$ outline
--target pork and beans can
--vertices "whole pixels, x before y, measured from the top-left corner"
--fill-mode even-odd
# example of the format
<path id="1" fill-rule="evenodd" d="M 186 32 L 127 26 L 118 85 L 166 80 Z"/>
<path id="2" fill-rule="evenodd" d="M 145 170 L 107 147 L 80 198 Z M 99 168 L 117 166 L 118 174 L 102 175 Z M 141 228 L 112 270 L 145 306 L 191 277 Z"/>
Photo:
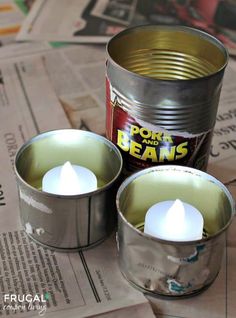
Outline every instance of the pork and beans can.
<path id="1" fill-rule="evenodd" d="M 124 161 L 124 173 L 128 174 L 152 166 L 166 164 L 173 164 L 189 166 L 202 170 L 206 170 L 210 149 L 213 129 L 215 122 L 224 72 L 228 58 L 227 51 L 221 42 L 205 32 L 192 28 L 180 26 L 168 26 L 146 25 L 127 29 L 114 36 L 107 45 L 106 99 L 107 106 L 106 125 L 106 135 L 121 151 Z"/>

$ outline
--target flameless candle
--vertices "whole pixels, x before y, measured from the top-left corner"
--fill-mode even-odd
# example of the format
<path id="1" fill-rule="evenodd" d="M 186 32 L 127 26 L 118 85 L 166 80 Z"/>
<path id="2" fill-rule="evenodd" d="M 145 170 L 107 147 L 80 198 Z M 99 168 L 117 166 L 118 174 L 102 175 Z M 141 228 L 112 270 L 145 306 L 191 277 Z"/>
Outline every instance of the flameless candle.
<path id="1" fill-rule="evenodd" d="M 42 185 L 42 190 L 50 193 L 62 195 L 76 195 L 91 192 L 97 189 L 97 179 L 94 173 L 90 170 L 84 167 L 77 165 L 72 165 L 68 160 L 63 166 L 59 166 L 55 167 L 50 170 L 43 176 Z"/>
<path id="2" fill-rule="evenodd" d="M 172 241 L 188 241 L 197 240 L 202 238 L 203 228 L 203 223 L 204 223 L 202 215 L 196 208 L 191 205 L 181 201 L 178 199 L 174 201 L 163 201 L 155 204 L 146 212 L 144 231 L 145 233 L 161 239 Z"/>

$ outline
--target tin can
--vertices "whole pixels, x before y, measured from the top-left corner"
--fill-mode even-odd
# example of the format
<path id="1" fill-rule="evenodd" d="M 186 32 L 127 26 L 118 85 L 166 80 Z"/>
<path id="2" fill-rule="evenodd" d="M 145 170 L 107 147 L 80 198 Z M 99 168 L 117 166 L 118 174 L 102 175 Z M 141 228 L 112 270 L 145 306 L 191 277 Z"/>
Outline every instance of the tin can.
<path id="1" fill-rule="evenodd" d="M 225 186 L 215 178 L 206 173 L 199 170 L 187 167 L 174 165 L 164 165 L 145 169 L 130 176 L 122 183 L 117 193 L 118 223 L 118 233 L 117 238 L 119 253 L 119 263 L 121 271 L 128 281 L 144 292 L 154 295 L 173 297 L 191 296 L 207 288 L 214 280 L 219 273 L 226 244 L 225 233 L 232 220 L 235 213 L 235 204 L 231 195 Z M 143 232 L 145 214 L 151 206 L 158 202 L 178 199 L 195 207 L 202 213 L 204 220 L 204 229 L 202 239 L 186 242 L 162 240 L 149 235 Z"/>
<path id="2" fill-rule="evenodd" d="M 228 60 L 228 54 L 223 45 L 215 38 L 199 30 L 181 26 L 168 26 L 146 25 L 127 29 L 113 37 L 108 44 L 107 49 L 108 54 L 107 67 L 106 95 L 107 105 L 106 132 L 107 137 L 120 148 L 124 161 L 125 172 L 129 174 L 134 171 L 155 165 L 170 164 L 184 165 L 205 170 L 207 165 L 213 129 L 215 122 L 224 71 Z"/>
<path id="3" fill-rule="evenodd" d="M 114 229 L 117 219 L 115 202 L 115 198 L 119 182 L 119 177 L 122 167 L 122 158 L 118 149 L 109 141 L 105 138 L 96 134 L 86 131 L 70 129 L 62 129 L 43 133 L 34 137 L 22 146 L 17 153 L 14 166 L 15 170 L 19 196 L 20 217 L 22 225 L 29 236 L 39 243 L 47 247 L 61 251 L 70 251 L 88 248 L 93 246 L 104 240 Z M 98 182 L 98 189 L 92 192 L 78 195 L 58 195 L 45 192 L 41 190 L 43 177 L 46 172 L 57 166 L 63 165 L 67 160 L 73 164 L 80 165 L 89 169 L 96 175 Z"/>

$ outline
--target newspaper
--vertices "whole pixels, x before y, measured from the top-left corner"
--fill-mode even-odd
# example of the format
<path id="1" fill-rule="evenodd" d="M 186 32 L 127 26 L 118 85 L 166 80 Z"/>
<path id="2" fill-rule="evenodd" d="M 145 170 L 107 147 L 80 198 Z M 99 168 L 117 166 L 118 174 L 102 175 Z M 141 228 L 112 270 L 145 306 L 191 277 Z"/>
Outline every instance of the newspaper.
<path id="1" fill-rule="evenodd" d="M 20 45 L 16 43 L 12 43 L 7 45 L 0 48 L 0 60 L 3 59 L 7 59 L 14 58 L 21 56 L 25 56 L 35 54 L 39 54 L 40 52 L 44 52 L 52 48 L 47 42 L 39 42 L 35 43 L 27 42 L 25 43 L 21 43 Z"/>
<path id="2" fill-rule="evenodd" d="M 44 295 L 51 295 L 50 308 L 45 309 L 48 317 L 64 317 L 65 313 L 70 317 L 87 317 L 101 314 L 100 317 L 145 317 L 153 316 L 142 295 L 131 287 L 120 275 L 116 260 L 116 249 L 113 236 L 96 248 L 83 253 L 63 254 L 48 251 L 30 241 L 21 230 L 18 217 L 18 202 L 14 177 L 11 166 L 14 155 L 19 145 L 39 131 L 70 126 L 95 131 L 101 134 L 105 134 L 105 90 L 104 86 L 105 68 L 105 48 L 79 45 L 57 49 L 41 51 L 25 57 L 8 58 L 7 54 L 0 59 L 1 74 L 0 97 L 2 125 L 0 130 L 1 134 L 2 164 L 0 168 L 0 208 L 2 212 L 0 223 L 0 251 L 4 250 L 0 258 L 2 262 L 0 268 L 6 268 L 5 276 L 0 272 L 0 289 L 7 288 L 13 292 L 12 287 L 24 288 L 20 274 L 16 275 L 16 267 L 21 256 L 31 255 L 27 260 L 24 256 L 18 272 L 24 274 L 24 278 L 28 285 L 29 271 L 33 270 L 32 285 L 43 276 L 45 280 L 49 272 L 51 278 L 43 291 Z M 236 277 L 234 271 L 236 263 L 236 241 L 235 237 L 236 221 L 234 220 L 228 232 L 227 250 L 219 276 L 210 288 L 202 294 L 187 300 L 169 301 L 148 297 L 157 316 L 163 318 L 197 318 L 201 317 L 228 318 L 235 317 L 235 295 Z M 235 61 L 230 61 L 225 75 L 211 152 L 209 170 L 226 183 L 232 194 L 236 196 L 236 182 L 232 182 L 235 178 L 236 151 L 234 147 L 222 148 L 222 143 L 235 140 L 235 131 L 226 127 L 235 125 L 236 75 Z M 33 317 L 32 311 L 19 313 L 15 317 Z M 48 104 L 55 115 L 48 120 Z M 6 262 L 6 254 L 14 255 Z M 36 267 L 29 267 L 33 259 Z M 84 269 L 84 258 L 87 265 Z M 91 276 L 87 277 L 88 269 Z M 11 104 L 11 109 L 5 106 Z"/>
<path id="3" fill-rule="evenodd" d="M 216 123 L 213 136 L 213 141 L 210 154 L 210 158 L 208 167 L 208 171 L 219 179 L 223 182 L 228 183 L 232 181 L 236 181 L 236 84 L 235 80 L 236 76 L 236 62 L 230 59 L 230 62 L 226 69 L 220 100 L 219 107 L 216 119 Z"/>
<path id="4" fill-rule="evenodd" d="M 84 45 L 80 45 L 79 47 L 75 46 L 65 48 L 51 51 L 44 55 L 45 68 L 51 81 L 57 95 L 68 117 L 73 128 L 76 128 L 90 130 L 99 134 L 104 135 L 105 133 L 105 51 L 104 47 L 100 47 Z"/>
<path id="5" fill-rule="evenodd" d="M 18 40 L 31 40 L 36 41 L 41 40 L 86 43 L 105 43 L 110 37 L 128 26 L 148 24 L 159 24 L 174 25 L 179 24 L 199 28 L 219 38 L 229 49 L 232 54 L 236 54 L 236 26 L 234 22 L 236 19 L 236 4 L 232 1 L 212 1 L 206 6 L 204 1 L 185 0 L 181 1 L 175 0 L 79 0 L 36 0 L 35 4 L 24 22 L 22 27 L 17 37 Z"/>
<path id="6" fill-rule="evenodd" d="M 36 55 L 42 60 L 47 74 L 53 88 L 58 98 L 66 113 L 72 127 L 89 130 L 97 133 L 103 135 L 105 134 L 105 47 L 83 45 L 77 46 L 68 46 L 57 49 L 53 49 L 46 43 L 39 42 L 37 43 L 25 43 L 6 46 L 0 50 L 0 61 L 14 61 L 16 57 Z"/>
<path id="7" fill-rule="evenodd" d="M 83 252 L 71 253 L 59 253 L 46 249 L 30 240 L 22 229 L 19 219 L 18 197 L 13 169 L 13 160 L 19 146 L 34 135 L 47 130 L 71 127 L 59 102 L 46 71 L 43 57 L 34 55 L 26 57 L 19 57 L 13 61 L 3 60 L 0 64 L 0 104 L 1 118 L 0 137 L 1 155 L 0 178 L 0 210 L 1 214 L 0 223 L 0 315 L 4 317 L 35 317 L 42 314 L 48 317 L 80 317 L 92 317 L 100 313 L 104 317 L 115 317 L 115 310 L 123 311 L 128 307 L 129 314 L 138 317 L 136 309 L 146 313 L 144 317 L 154 317 L 147 301 L 141 293 L 130 286 L 122 276 L 118 268 L 116 247 L 115 240 L 113 236 L 97 247 Z M 10 301 L 12 296 L 19 297 L 16 295 L 27 295 L 40 297 L 40 301 L 32 304 L 25 299 L 16 303 Z"/>

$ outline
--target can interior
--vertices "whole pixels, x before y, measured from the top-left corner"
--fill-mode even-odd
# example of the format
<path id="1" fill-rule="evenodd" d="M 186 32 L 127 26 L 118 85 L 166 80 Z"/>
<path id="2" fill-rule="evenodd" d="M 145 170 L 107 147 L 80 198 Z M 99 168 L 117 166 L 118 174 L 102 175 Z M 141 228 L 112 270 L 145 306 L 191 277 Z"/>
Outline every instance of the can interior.
<path id="1" fill-rule="evenodd" d="M 106 185 L 119 175 L 122 164 L 121 156 L 114 146 L 108 141 L 105 138 L 89 132 L 78 130 L 67 129 L 43 133 L 33 138 L 18 151 L 15 163 L 17 172 L 22 179 L 30 185 L 39 190 L 41 190 L 42 178 L 47 171 L 57 166 L 62 165 L 69 160 L 71 164 L 80 165 L 89 169 L 94 172 L 98 180 L 98 187 L 100 188 Z"/>
<path id="2" fill-rule="evenodd" d="M 172 27 L 152 26 L 143 26 L 129 29 L 128 29 L 114 37 L 108 44 L 108 52 L 112 60 L 125 69 L 144 76 L 160 79 L 176 80 L 177 79 L 184 80 L 203 77 L 215 73 L 224 67 L 227 61 L 227 53 L 223 46 L 219 41 L 203 32 L 188 28 L 180 27 L 176 26 Z"/>
<path id="3" fill-rule="evenodd" d="M 233 215 L 233 205 L 232 201 L 221 186 L 213 178 L 209 180 L 202 175 L 198 175 L 193 172 L 171 169 L 158 171 L 147 169 L 149 172 L 140 174 L 136 177 L 130 178 L 128 183 L 121 185 L 118 196 L 118 208 L 128 222 L 133 226 L 141 230 L 144 223 L 146 213 L 151 206 L 162 201 L 179 199 L 194 206 L 202 213 L 204 220 L 204 230 L 208 237 L 217 233 L 228 225 Z"/>

